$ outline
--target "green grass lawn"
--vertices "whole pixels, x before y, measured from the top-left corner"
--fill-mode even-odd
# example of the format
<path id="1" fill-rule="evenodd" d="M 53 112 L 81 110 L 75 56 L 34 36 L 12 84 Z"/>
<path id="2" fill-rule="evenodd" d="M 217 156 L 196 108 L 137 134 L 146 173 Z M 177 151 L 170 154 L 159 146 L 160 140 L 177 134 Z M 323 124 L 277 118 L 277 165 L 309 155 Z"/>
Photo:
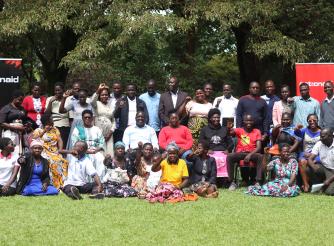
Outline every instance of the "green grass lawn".
<path id="1" fill-rule="evenodd" d="M 200 199 L 196 202 L 187 202 L 176 204 L 152 204 L 136 198 L 128 198 L 124 199 L 112 198 L 100 200 L 85 199 L 80 201 L 71 200 L 63 194 L 53 197 L 18 197 L 0 198 L 0 245 L 137 245 L 271 245 L 275 244 L 314 245 L 334 245 L 334 198 L 326 196 L 302 194 L 298 197 L 289 199 L 254 197 L 246 195 L 240 190 L 233 192 L 222 190 L 218 199 Z"/>

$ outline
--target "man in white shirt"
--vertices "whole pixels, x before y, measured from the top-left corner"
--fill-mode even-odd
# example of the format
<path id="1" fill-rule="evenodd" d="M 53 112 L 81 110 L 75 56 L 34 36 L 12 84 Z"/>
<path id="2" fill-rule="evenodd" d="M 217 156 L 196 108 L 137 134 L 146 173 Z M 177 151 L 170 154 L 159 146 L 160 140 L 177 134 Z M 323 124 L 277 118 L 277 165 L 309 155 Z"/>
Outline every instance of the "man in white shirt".
<path id="1" fill-rule="evenodd" d="M 334 149 L 333 134 L 333 130 L 329 128 L 325 128 L 321 130 L 320 137 L 320 141 L 315 144 L 311 152 L 311 154 L 308 160 L 308 168 L 307 170 L 308 174 L 311 178 L 312 183 L 317 183 L 322 182 L 324 183 L 323 190 L 327 195 L 334 195 Z M 321 163 L 319 164 L 315 164 L 315 158 L 319 155 Z"/>
<path id="2" fill-rule="evenodd" d="M 233 117 L 234 123 L 234 128 L 236 124 L 236 111 L 238 103 L 239 100 L 233 97 L 232 94 L 233 90 L 230 84 L 224 84 L 223 87 L 223 96 L 215 98 L 214 102 L 213 103 L 213 107 L 217 108 L 220 110 L 221 114 L 221 123 L 223 126 L 223 120 L 224 118 L 228 119 L 232 119 Z"/>
<path id="3" fill-rule="evenodd" d="M 134 149 L 138 147 L 138 143 L 141 142 L 144 144 L 147 143 L 151 143 L 155 149 L 159 149 L 158 140 L 154 129 L 145 123 L 145 116 L 144 112 L 140 111 L 136 113 L 136 125 L 127 127 L 124 133 L 123 138 L 123 143 L 125 144 L 125 148 L 126 152 L 129 149 Z"/>
<path id="4" fill-rule="evenodd" d="M 68 174 L 67 178 L 64 183 L 64 187 L 63 191 L 66 195 L 75 200 L 79 200 L 82 199 L 80 193 L 85 194 L 90 193 L 95 194 L 89 197 L 92 198 L 100 199 L 104 198 L 104 194 L 102 193 L 103 189 L 101 182 L 96 170 L 93 165 L 92 161 L 88 157 L 86 154 L 88 147 L 87 143 L 83 141 L 79 141 L 75 143 L 73 151 L 74 156 L 70 156 L 69 164 L 68 169 Z M 94 179 L 95 183 L 89 183 L 87 179 L 88 176 L 90 176 Z"/>
<path id="5" fill-rule="evenodd" d="M 128 84 L 126 88 L 126 97 L 122 97 L 121 99 L 117 101 L 115 110 L 114 115 L 114 117 L 119 119 L 119 130 L 123 132 L 128 126 L 136 125 L 136 119 L 135 121 L 136 113 L 139 111 L 144 111 L 145 113 L 145 122 L 148 123 L 149 121 L 149 116 L 145 102 L 137 97 L 136 95 L 137 91 L 137 89 L 136 85 L 132 84 Z M 114 141 L 116 141 L 115 138 Z"/>

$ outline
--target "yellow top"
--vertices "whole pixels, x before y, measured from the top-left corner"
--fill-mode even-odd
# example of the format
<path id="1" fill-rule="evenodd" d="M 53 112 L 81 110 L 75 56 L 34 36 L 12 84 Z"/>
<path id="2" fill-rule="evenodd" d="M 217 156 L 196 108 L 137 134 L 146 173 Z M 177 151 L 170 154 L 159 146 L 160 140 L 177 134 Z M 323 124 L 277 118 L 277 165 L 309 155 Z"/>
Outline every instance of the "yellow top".
<path id="1" fill-rule="evenodd" d="M 163 182 L 167 182 L 172 184 L 176 186 L 179 186 L 182 182 L 182 178 L 184 177 L 189 177 L 188 170 L 185 160 L 179 159 L 177 164 L 168 164 L 167 159 L 164 159 L 161 163 L 162 175 L 160 181 Z"/>

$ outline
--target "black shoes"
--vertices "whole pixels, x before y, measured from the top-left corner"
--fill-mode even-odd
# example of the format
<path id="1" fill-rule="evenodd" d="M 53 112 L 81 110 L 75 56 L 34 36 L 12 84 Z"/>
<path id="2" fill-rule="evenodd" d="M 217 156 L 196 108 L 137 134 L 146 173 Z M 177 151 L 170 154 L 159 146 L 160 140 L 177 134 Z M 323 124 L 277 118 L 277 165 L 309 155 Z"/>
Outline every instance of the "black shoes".
<path id="1" fill-rule="evenodd" d="M 75 200 L 80 200 L 82 199 L 82 195 L 81 197 L 79 190 L 74 186 L 71 187 L 72 198 Z"/>

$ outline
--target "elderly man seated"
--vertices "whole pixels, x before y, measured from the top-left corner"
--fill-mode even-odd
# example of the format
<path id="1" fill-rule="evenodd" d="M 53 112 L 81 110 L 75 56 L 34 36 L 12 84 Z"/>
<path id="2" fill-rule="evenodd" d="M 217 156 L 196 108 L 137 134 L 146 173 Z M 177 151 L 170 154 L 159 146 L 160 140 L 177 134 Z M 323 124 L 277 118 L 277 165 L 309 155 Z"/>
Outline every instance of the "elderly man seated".
<path id="1" fill-rule="evenodd" d="M 308 160 L 308 165 L 307 172 L 313 184 L 324 182 L 322 189 L 327 195 L 334 195 L 334 152 L 333 131 L 329 128 L 325 128 L 321 130 L 320 137 L 320 141 L 316 143 L 311 152 L 311 154 Z M 319 155 L 321 163 L 315 163 L 315 158 Z"/>

